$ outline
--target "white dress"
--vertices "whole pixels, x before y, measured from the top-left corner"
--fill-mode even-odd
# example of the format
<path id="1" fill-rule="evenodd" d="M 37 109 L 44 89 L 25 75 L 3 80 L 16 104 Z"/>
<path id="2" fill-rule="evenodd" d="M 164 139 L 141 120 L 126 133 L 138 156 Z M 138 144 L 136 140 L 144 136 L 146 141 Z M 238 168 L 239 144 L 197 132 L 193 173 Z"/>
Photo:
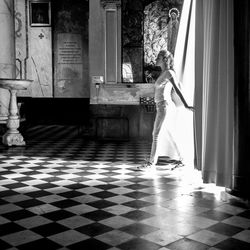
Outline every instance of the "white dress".
<path id="1" fill-rule="evenodd" d="M 164 85 L 164 99 L 167 103 L 167 110 L 165 118 L 160 131 L 159 136 L 157 150 L 156 154 L 159 156 L 167 156 L 172 159 L 177 160 L 183 159 L 182 158 L 178 144 L 179 144 L 177 139 L 178 131 L 176 130 L 177 124 L 177 109 L 174 103 L 171 98 L 171 91 L 173 86 L 171 82 L 167 79 L 159 84 L 163 87 Z M 156 83 L 156 88 L 160 87 L 161 86 L 157 86 L 157 81 Z"/>
<path id="2" fill-rule="evenodd" d="M 181 160 L 187 165 L 193 166 L 194 154 L 194 145 L 193 122 L 193 113 L 188 110 L 183 106 L 177 107 L 174 103 L 171 98 L 171 94 L 172 86 L 171 82 L 167 81 L 165 86 L 164 93 L 164 98 L 168 103 L 166 116 L 162 125 L 162 127 L 159 135 L 157 151 L 159 151 L 155 153 L 159 156 L 167 156 L 175 160 Z"/>

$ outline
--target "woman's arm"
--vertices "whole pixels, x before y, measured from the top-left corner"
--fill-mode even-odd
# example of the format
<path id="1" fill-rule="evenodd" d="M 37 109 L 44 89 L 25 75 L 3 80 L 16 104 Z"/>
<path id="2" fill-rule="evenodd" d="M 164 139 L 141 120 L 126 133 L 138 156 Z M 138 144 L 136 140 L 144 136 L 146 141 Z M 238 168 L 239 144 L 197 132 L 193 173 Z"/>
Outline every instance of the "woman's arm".
<path id="1" fill-rule="evenodd" d="M 180 98 L 185 107 L 185 108 L 189 109 L 193 111 L 194 109 L 193 107 L 188 105 L 179 88 L 178 88 L 172 75 L 172 73 L 168 72 L 170 73 L 170 77 L 169 80 L 172 84 L 174 88 L 174 89 Z"/>

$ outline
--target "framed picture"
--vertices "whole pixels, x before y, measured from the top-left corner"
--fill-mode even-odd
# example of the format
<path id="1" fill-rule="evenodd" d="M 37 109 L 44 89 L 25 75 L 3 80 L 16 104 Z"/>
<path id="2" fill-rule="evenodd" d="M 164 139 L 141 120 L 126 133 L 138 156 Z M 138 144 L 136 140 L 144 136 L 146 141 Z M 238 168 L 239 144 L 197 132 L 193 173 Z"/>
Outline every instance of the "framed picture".
<path id="1" fill-rule="evenodd" d="M 30 1 L 29 7 L 30 11 L 30 26 L 50 26 L 51 24 L 51 5 L 50 1 L 49 1 L 43 0 L 45 1 Z"/>

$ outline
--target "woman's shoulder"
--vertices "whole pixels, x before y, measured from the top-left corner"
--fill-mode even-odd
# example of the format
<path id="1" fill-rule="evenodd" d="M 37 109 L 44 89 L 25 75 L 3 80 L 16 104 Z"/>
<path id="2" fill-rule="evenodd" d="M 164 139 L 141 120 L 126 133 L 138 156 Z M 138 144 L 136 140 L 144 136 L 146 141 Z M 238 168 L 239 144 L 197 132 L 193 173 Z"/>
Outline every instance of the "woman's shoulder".
<path id="1" fill-rule="evenodd" d="M 170 79 L 171 78 L 175 76 L 175 72 L 172 70 L 165 70 L 163 73 L 164 78 Z"/>

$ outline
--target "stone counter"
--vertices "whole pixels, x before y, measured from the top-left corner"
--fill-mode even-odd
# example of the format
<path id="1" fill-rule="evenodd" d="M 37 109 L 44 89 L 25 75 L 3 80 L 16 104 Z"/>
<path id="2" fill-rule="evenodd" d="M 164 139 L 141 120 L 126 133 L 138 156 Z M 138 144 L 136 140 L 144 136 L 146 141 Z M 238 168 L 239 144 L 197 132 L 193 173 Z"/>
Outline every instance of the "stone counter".
<path id="1" fill-rule="evenodd" d="M 139 103 L 140 97 L 151 96 L 155 95 L 154 94 L 154 84 L 149 84 L 145 83 L 141 84 L 128 84 L 124 83 L 112 84 L 107 84 L 103 83 L 105 84 L 95 85 L 93 83 L 92 89 L 92 93 L 95 93 L 95 95 L 92 95 L 90 101 L 91 104 L 107 104 L 130 105 L 139 105 Z"/>

